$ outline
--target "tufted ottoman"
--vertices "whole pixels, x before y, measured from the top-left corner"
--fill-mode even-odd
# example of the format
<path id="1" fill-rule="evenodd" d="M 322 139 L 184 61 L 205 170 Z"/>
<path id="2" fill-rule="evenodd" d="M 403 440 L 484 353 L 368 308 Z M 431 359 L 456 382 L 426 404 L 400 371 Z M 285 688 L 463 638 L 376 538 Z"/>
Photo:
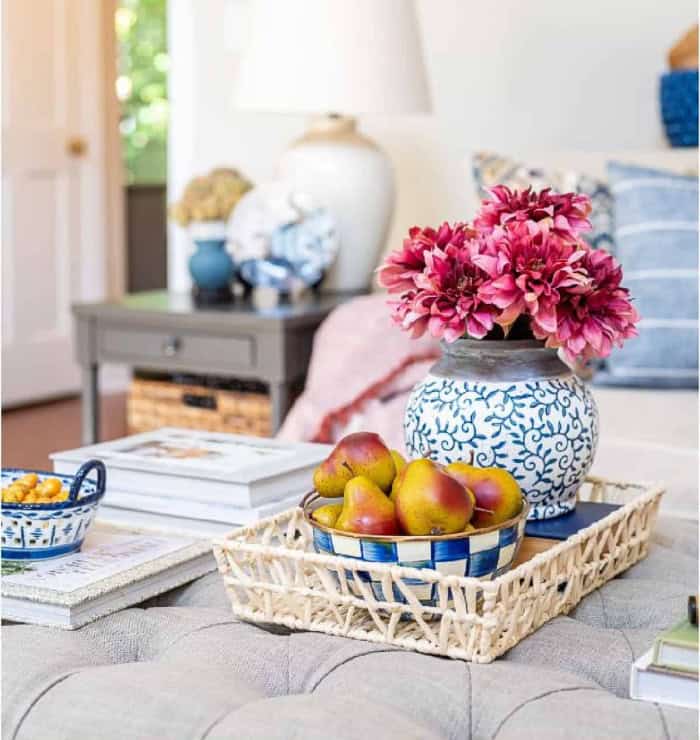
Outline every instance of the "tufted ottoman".
<path id="1" fill-rule="evenodd" d="M 656 634 L 682 616 L 688 594 L 697 590 L 697 528 L 694 523 L 668 519 L 658 521 L 656 541 L 648 558 L 583 601 L 571 615 L 553 620 L 491 665 L 479 665 L 420 655 L 389 647 L 312 633 L 289 633 L 238 622 L 232 617 L 218 574 L 212 574 L 139 608 L 124 610 L 72 633 L 16 624 L 3 627 L 2 729 L 5 740 L 84 740 L 255 739 L 435 738 L 634 739 L 697 738 L 697 715 L 694 711 L 631 701 L 627 698 L 630 663 L 650 646 Z"/>

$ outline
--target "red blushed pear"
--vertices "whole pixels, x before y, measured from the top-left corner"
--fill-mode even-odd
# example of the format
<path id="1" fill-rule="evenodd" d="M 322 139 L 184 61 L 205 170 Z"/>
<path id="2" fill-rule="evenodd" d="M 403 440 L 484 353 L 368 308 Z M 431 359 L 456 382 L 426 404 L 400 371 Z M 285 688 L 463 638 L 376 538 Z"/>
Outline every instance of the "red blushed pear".
<path id="1" fill-rule="evenodd" d="M 397 517 L 402 531 L 409 535 L 436 535 L 449 534 L 463 531 L 472 516 L 474 509 L 473 498 L 462 485 L 429 459 L 420 459 L 409 463 L 402 473 L 398 489 L 394 495 Z"/>
<path id="2" fill-rule="evenodd" d="M 356 476 L 365 476 L 371 480 L 385 492 L 389 492 L 396 473 L 396 468 L 393 456 L 378 434 L 366 432 L 360 432 L 345 436 L 338 443 L 327 459 L 317 467 L 313 477 L 315 489 L 324 497 L 339 497 L 343 495 L 347 481 Z"/>
<path id="3" fill-rule="evenodd" d="M 344 500 L 340 514 L 335 522 L 335 529 L 361 534 L 386 535 L 394 535 L 399 533 L 399 529 L 394 504 L 374 482 L 365 476 L 358 476 L 351 479 L 345 486 Z"/>
<path id="4" fill-rule="evenodd" d="M 445 467 L 445 472 L 473 492 L 476 500 L 476 509 L 470 523 L 479 529 L 500 524 L 518 515 L 522 507 L 522 492 L 517 482 L 509 472 L 504 469 L 495 467 L 479 468 L 463 462 L 453 462 Z"/>

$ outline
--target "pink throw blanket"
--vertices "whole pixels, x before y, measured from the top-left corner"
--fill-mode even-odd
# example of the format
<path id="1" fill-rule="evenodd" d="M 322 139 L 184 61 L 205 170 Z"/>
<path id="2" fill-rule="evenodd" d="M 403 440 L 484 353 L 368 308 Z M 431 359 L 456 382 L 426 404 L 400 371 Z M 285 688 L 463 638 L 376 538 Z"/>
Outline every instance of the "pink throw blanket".
<path id="1" fill-rule="evenodd" d="M 378 432 L 390 446 L 403 451 L 403 419 L 405 407 L 412 386 L 425 375 L 440 354 L 438 341 L 428 337 L 414 340 L 391 323 L 386 294 L 375 294 L 356 298 L 338 308 L 326 319 L 315 335 L 314 347 L 305 389 L 289 413 L 279 434 L 281 439 L 334 442 L 348 432 L 364 430 Z"/>

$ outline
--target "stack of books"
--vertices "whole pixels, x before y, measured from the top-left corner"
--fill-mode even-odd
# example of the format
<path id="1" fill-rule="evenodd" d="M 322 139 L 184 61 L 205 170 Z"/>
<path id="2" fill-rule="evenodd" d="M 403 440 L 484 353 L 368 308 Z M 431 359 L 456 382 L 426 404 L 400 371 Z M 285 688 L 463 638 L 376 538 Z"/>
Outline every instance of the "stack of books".
<path id="1" fill-rule="evenodd" d="M 126 530 L 93 525 L 88 532 L 80 552 L 54 559 L 17 561 L 3 560 L 2 565 L 2 619 L 67 629 L 76 629 L 103 616 L 133 605 L 187 583 L 217 568 L 209 543 L 199 539 L 130 532 Z"/>
<path id="2" fill-rule="evenodd" d="M 687 619 L 658 636 L 654 646 L 634 663 L 631 671 L 630 698 L 698 709 L 698 626 Z"/>
<path id="3" fill-rule="evenodd" d="M 55 472 L 72 475 L 87 459 L 101 459 L 107 467 L 107 487 L 105 497 L 98 511 L 98 521 L 115 525 L 203 537 L 216 537 L 240 525 L 246 525 L 297 505 L 304 494 L 311 489 L 314 468 L 329 454 L 331 448 L 325 445 L 281 442 L 276 440 L 174 428 L 162 429 L 74 450 L 55 453 L 51 456 Z"/>

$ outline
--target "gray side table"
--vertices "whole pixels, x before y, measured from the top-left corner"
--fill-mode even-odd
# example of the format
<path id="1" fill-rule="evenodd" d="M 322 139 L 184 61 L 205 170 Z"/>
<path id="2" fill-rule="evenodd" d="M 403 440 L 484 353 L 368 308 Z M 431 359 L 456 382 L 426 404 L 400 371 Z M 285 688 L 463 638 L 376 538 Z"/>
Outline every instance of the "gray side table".
<path id="1" fill-rule="evenodd" d="M 326 295 L 312 298 L 300 303 L 282 303 L 272 308 L 260 309 L 248 301 L 239 300 L 230 306 L 197 308 L 188 294 L 158 292 L 130 294 L 118 302 L 74 305 L 73 312 L 75 321 L 77 358 L 82 370 L 82 436 L 84 445 L 98 442 L 99 416 L 99 397 L 98 374 L 100 362 L 121 363 L 140 368 L 161 371 L 224 375 L 245 379 L 261 380 L 269 385 L 273 412 L 273 431 L 278 430 L 291 403 L 291 388 L 304 380 L 311 354 L 314 333 L 321 322 L 333 309 L 354 296 L 348 294 Z"/>

